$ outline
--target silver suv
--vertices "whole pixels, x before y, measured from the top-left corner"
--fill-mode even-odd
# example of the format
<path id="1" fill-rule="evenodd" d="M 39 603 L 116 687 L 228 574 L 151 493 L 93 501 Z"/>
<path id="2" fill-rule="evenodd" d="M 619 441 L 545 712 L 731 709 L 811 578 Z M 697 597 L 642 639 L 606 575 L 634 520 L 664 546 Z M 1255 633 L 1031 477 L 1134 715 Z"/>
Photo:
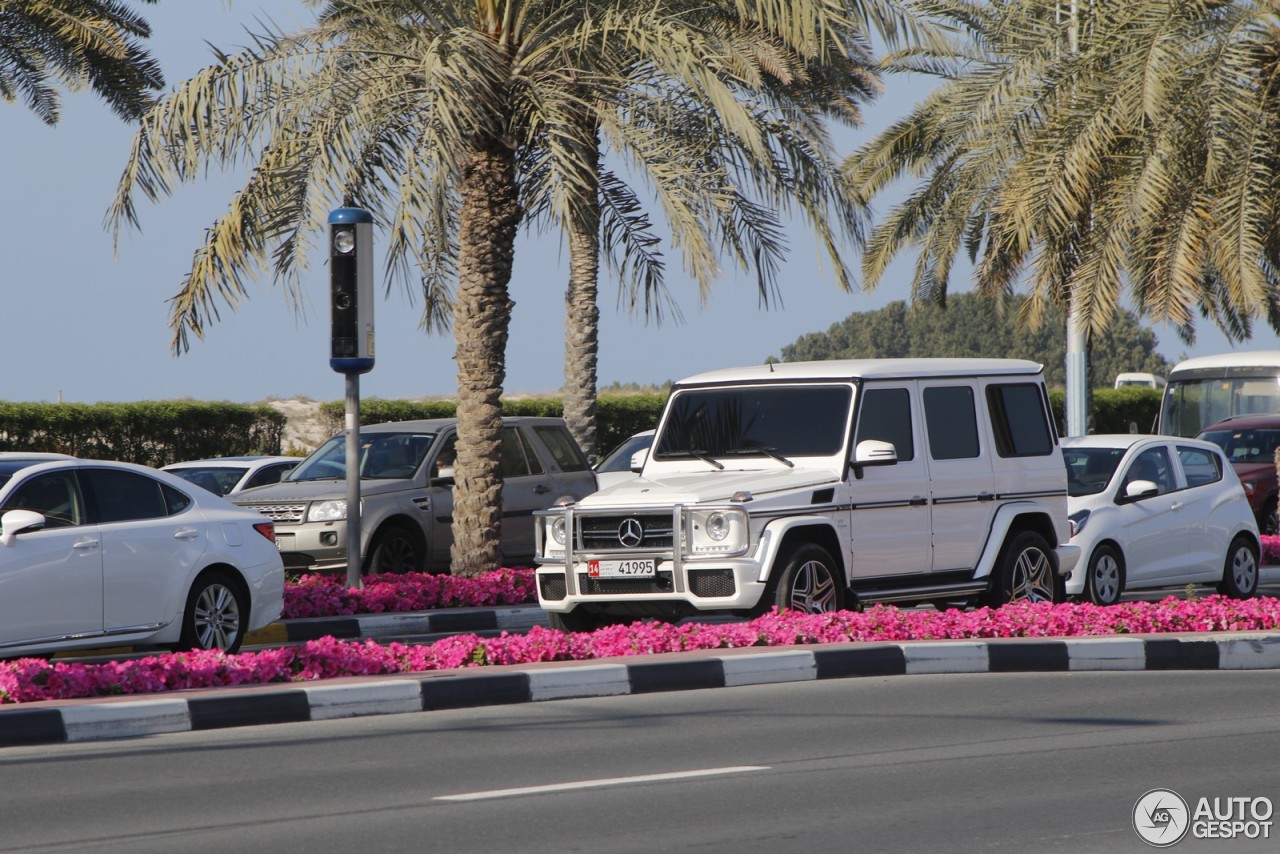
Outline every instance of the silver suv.
<path id="1" fill-rule="evenodd" d="M 671 619 L 718 610 L 754 615 L 775 607 L 813 613 L 877 602 L 1000 603 L 1020 599 L 1063 601 L 1064 579 L 1079 558 L 1079 547 L 1069 543 L 1066 470 L 1039 364 L 998 359 L 907 359 L 784 363 L 711 372 L 681 380 L 670 393 L 648 456 L 635 460 L 639 475 L 539 514 L 538 597 L 555 627 L 581 631 L 618 619 Z"/>
<path id="2" fill-rule="evenodd" d="M 361 529 L 364 572 L 396 572 L 447 569 L 450 562 L 453 470 L 457 420 L 451 418 L 382 423 L 361 428 Z M 264 514 L 275 522 L 276 540 L 287 568 L 334 572 L 346 567 L 348 556 L 346 538 L 345 433 L 337 434 L 310 455 L 278 484 L 247 490 L 229 496 L 234 502 Z M 534 552 L 534 510 L 546 509 L 561 498 L 581 498 L 597 489 L 595 474 L 561 418 L 519 416 L 503 418 L 502 445 L 503 506 L 502 543 L 504 560 L 508 565 L 531 564 Z"/>

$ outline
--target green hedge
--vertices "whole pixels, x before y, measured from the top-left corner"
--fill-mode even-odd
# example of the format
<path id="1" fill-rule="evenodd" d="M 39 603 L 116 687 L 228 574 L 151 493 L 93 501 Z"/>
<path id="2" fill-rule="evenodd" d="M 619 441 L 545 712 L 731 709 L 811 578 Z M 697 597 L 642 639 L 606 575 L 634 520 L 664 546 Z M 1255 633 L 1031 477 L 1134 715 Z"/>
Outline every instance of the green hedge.
<path id="1" fill-rule="evenodd" d="M 176 461 L 247 454 L 279 454 L 287 418 L 269 405 L 250 405 L 216 402 L 161 401 L 157 402 L 79 404 L 0 403 L 0 451 L 60 452 L 86 458 L 120 460 L 159 467 Z"/>
<path id="2" fill-rule="evenodd" d="M 1092 392 L 1091 415 L 1088 432 L 1096 434 L 1129 433 L 1133 425 L 1137 433 L 1146 434 L 1154 431 L 1162 394 L 1162 390 L 1140 387 L 1127 387 L 1119 389 L 1096 389 Z M 1066 435 L 1065 418 L 1065 391 L 1061 389 L 1049 389 L 1050 401 L 1058 422 L 1058 428 L 1061 435 Z"/>

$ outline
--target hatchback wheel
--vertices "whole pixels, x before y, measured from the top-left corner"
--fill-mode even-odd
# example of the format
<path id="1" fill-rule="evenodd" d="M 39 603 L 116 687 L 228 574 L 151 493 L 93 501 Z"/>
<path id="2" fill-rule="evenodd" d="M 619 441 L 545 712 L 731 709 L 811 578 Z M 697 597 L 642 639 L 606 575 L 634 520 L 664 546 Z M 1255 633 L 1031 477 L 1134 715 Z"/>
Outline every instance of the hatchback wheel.
<path id="1" fill-rule="evenodd" d="M 248 618 L 248 606 L 247 599 L 240 586 L 223 572 L 211 571 L 199 577 L 189 593 L 184 614 L 179 649 L 221 650 L 230 654 L 238 651 L 245 637 Z"/>
<path id="2" fill-rule="evenodd" d="M 1227 553 L 1222 580 L 1218 587 L 1219 592 L 1236 599 L 1250 598 L 1256 595 L 1259 573 L 1259 559 L 1256 545 L 1246 536 L 1238 536 L 1233 540 Z"/>
<path id="3" fill-rule="evenodd" d="M 1116 604 L 1119 600 L 1124 588 L 1124 572 L 1120 552 L 1106 544 L 1097 546 L 1090 560 L 1086 581 L 1086 595 L 1095 605 L 1108 606 Z"/>

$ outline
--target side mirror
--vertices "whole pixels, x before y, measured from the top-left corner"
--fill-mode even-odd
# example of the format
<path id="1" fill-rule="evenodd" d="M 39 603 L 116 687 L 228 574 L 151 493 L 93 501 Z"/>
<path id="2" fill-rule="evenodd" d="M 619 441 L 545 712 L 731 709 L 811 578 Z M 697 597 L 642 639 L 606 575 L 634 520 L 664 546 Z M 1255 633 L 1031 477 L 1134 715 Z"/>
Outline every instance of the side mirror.
<path id="1" fill-rule="evenodd" d="M 856 478 L 861 479 L 863 475 L 863 468 L 867 466 L 880 466 L 895 465 L 898 461 L 895 447 L 892 443 L 880 440 L 868 440 L 860 441 L 855 448 L 854 455 L 850 462 Z"/>
<path id="2" fill-rule="evenodd" d="M 640 474 L 647 460 L 648 450 L 646 449 L 635 452 L 632 456 L 630 462 L 630 471 L 636 474 Z"/>
<path id="3" fill-rule="evenodd" d="M 47 519 L 41 514 L 30 510 L 16 509 L 6 512 L 0 519 L 0 544 L 6 547 L 10 546 L 19 533 L 40 528 L 45 525 Z"/>
<path id="4" fill-rule="evenodd" d="M 1134 501 L 1158 494 L 1159 488 L 1157 484 L 1148 480 L 1136 480 L 1130 482 L 1126 485 L 1122 496 L 1125 501 Z"/>

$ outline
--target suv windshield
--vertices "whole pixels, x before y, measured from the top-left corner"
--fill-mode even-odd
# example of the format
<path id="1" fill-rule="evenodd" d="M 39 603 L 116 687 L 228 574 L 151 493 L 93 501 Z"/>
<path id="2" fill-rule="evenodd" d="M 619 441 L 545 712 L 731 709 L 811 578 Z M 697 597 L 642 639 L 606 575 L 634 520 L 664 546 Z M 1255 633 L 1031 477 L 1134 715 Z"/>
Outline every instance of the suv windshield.
<path id="1" fill-rule="evenodd" d="M 675 393 L 670 403 L 666 420 L 654 452 L 654 459 L 700 458 L 748 455 L 779 457 L 827 456 L 839 453 L 844 445 L 853 391 L 849 386 L 801 385 L 788 386 L 761 386 L 682 390 Z"/>
<path id="2" fill-rule="evenodd" d="M 1063 454 L 1068 476 L 1068 496 L 1075 497 L 1094 494 L 1104 491 L 1125 453 L 1125 449 L 1101 447 L 1094 448 L 1078 447 L 1063 447 Z"/>
<path id="3" fill-rule="evenodd" d="M 412 477 L 422 463 L 437 435 L 428 433 L 381 432 L 360 435 L 361 478 L 388 479 Z M 346 434 L 340 434 L 333 437 L 299 464 L 284 480 L 288 482 L 307 481 L 345 478 Z"/>
<path id="4" fill-rule="evenodd" d="M 1216 429 L 1203 432 L 1198 438 L 1212 442 L 1220 447 L 1231 463 L 1274 463 L 1276 450 L 1280 443 L 1280 429 Z"/>

